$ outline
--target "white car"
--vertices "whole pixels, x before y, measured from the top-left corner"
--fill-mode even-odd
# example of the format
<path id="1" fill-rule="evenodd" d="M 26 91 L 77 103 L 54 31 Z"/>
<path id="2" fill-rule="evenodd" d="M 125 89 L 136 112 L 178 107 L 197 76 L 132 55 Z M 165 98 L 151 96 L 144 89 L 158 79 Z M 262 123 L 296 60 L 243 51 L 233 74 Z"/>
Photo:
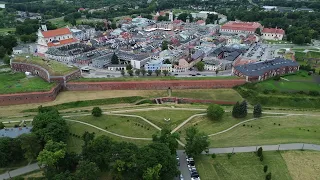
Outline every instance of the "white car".
<path id="1" fill-rule="evenodd" d="M 194 170 L 196 170 L 196 167 L 194 166 L 188 165 L 188 167 L 189 171 Z"/>
<path id="2" fill-rule="evenodd" d="M 191 180 L 200 180 L 200 177 L 195 178 L 197 177 L 191 177 Z"/>
<path id="3" fill-rule="evenodd" d="M 181 175 L 180 173 L 180 180 L 184 180 L 182 173 Z"/>

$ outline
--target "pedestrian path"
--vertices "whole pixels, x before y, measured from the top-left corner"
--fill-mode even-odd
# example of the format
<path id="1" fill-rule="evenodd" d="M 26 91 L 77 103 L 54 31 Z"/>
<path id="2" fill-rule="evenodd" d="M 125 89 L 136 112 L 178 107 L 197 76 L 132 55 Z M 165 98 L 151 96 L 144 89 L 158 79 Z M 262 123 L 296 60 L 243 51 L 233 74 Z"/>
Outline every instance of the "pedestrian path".
<path id="1" fill-rule="evenodd" d="M 34 163 L 11 171 L 9 171 L 5 173 L 0 175 L 0 180 L 4 180 L 11 179 L 13 177 L 19 176 L 39 169 L 41 168 L 39 167 L 38 163 Z"/>

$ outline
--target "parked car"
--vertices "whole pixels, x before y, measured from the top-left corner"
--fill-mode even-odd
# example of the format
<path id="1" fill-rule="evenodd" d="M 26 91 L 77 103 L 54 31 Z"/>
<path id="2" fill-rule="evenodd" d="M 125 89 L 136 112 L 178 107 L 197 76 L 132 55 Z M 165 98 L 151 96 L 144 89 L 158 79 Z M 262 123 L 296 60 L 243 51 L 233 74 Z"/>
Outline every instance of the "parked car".
<path id="1" fill-rule="evenodd" d="M 180 173 L 180 180 L 184 180 L 182 173 L 181 175 Z"/>
<path id="2" fill-rule="evenodd" d="M 198 75 L 202 75 L 199 73 L 195 74 Z"/>

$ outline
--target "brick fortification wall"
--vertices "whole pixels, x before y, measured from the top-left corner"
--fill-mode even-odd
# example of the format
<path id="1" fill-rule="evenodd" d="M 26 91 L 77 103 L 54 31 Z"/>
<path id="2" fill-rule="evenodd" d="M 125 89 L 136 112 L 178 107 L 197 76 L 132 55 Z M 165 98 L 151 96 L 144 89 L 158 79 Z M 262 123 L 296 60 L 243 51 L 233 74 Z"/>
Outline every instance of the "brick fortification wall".
<path id="1" fill-rule="evenodd" d="M 15 71 L 22 72 L 29 72 L 33 75 L 36 75 L 40 77 L 45 80 L 45 81 L 50 82 L 50 75 L 48 71 L 40 66 L 32 64 L 17 62 L 11 62 L 11 69 Z"/>
<path id="2" fill-rule="evenodd" d="M 47 102 L 55 100 L 56 97 L 62 88 L 62 86 L 63 85 L 59 84 L 53 88 L 49 91 L 45 92 L 38 92 L 22 93 L 8 94 L 4 94 L 0 95 L 0 106 L 10 105 L 23 104 L 36 103 L 40 103 Z"/>
<path id="3" fill-rule="evenodd" d="M 245 79 L 237 79 L 235 80 L 182 80 L 160 81 L 141 81 L 119 82 L 68 82 L 66 85 L 66 89 L 71 91 L 75 91 L 106 90 L 141 90 L 162 89 L 168 89 L 169 87 L 172 89 L 202 89 L 225 88 L 231 88 L 237 85 L 241 85 L 246 83 Z"/>

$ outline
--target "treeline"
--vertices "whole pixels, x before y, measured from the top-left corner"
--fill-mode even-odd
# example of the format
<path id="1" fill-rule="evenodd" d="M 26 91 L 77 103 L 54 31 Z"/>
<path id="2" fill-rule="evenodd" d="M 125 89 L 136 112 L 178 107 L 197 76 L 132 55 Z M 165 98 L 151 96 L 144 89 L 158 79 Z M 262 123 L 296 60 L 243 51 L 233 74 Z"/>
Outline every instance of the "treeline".
<path id="1" fill-rule="evenodd" d="M 257 8 L 250 10 L 233 8 L 233 9 L 227 12 L 228 20 L 233 20 L 237 19 L 242 21 L 259 22 L 265 27 L 274 28 L 278 27 L 284 29 L 286 32 L 286 36 L 288 41 L 292 41 L 293 43 L 298 44 L 311 43 L 311 39 L 318 39 L 320 32 L 320 12 L 309 13 L 307 12 L 296 12 L 284 13 L 273 11 L 266 12 L 262 11 Z"/>

